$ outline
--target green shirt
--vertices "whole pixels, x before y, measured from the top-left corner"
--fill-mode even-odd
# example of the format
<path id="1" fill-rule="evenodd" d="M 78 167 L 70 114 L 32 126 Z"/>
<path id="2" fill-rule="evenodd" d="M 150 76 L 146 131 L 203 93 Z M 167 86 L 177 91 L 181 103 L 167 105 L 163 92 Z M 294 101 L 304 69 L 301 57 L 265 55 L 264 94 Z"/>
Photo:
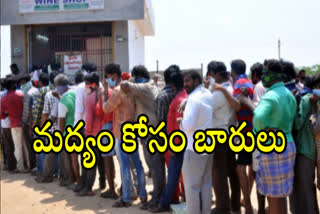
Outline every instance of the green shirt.
<path id="1" fill-rule="evenodd" d="M 262 97 L 257 107 L 254 112 L 254 132 L 256 133 L 262 130 L 271 129 L 275 129 L 283 131 L 286 136 L 287 142 L 293 142 L 292 131 L 293 124 L 296 112 L 296 101 L 294 97 L 290 91 L 285 87 L 283 82 L 280 82 L 273 85 L 266 90 L 266 94 Z"/>
<path id="2" fill-rule="evenodd" d="M 316 160 L 316 148 L 310 122 L 311 110 L 310 100 L 311 94 L 306 94 L 301 100 L 300 105 L 299 103 L 299 108 L 295 116 L 294 129 L 297 135 L 295 144 L 296 144 L 297 153 L 301 154 L 310 159 L 315 160 Z"/>
<path id="3" fill-rule="evenodd" d="M 67 127 L 69 125 L 73 127 L 74 123 L 75 106 L 75 102 L 76 94 L 74 90 L 71 90 L 64 94 L 60 100 L 61 103 L 65 105 L 68 110 L 65 120 L 65 127 Z"/>

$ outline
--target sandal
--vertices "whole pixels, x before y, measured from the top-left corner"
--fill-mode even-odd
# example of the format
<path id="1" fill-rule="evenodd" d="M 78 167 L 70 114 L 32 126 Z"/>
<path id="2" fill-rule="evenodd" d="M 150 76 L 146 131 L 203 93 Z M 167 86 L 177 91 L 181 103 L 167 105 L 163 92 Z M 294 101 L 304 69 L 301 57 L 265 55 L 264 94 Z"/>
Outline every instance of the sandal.
<path id="1" fill-rule="evenodd" d="M 83 189 L 82 191 L 76 193 L 76 195 L 81 197 L 88 196 L 93 196 L 96 194 L 92 191 L 91 191 Z"/>
<path id="2" fill-rule="evenodd" d="M 116 202 L 111 206 L 117 208 L 130 207 L 131 205 L 131 203 L 129 202 L 125 202 L 121 199 L 121 200 Z"/>
<path id="3" fill-rule="evenodd" d="M 53 181 L 53 179 L 51 178 L 46 178 L 39 176 L 41 177 L 36 177 L 35 180 L 37 183 L 52 183 Z"/>
<path id="4" fill-rule="evenodd" d="M 110 190 L 104 192 L 102 193 L 101 193 L 100 197 L 105 198 L 114 199 L 118 199 L 118 195 L 114 192 L 113 192 Z"/>

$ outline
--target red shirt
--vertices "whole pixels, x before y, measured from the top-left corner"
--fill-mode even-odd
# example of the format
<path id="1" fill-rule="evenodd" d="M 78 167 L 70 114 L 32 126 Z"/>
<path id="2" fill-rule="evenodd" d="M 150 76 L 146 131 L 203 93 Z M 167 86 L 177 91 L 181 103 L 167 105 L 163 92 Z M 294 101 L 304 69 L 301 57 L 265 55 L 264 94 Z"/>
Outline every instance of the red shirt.
<path id="1" fill-rule="evenodd" d="M 85 133 L 88 137 L 88 135 L 96 136 L 102 128 L 100 126 L 102 118 L 97 115 L 96 108 L 96 100 L 97 92 L 95 91 L 88 95 L 85 100 L 86 109 L 85 116 L 85 120 L 86 124 L 85 129 Z"/>
<path id="2" fill-rule="evenodd" d="M 96 106 L 96 112 L 97 116 L 103 118 L 103 120 L 101 120 L 101 128 L 102 128 L 104 124 L 109 123 L 113 121 L 113 112 L 105 114 L 103 110 L 103 107 L 102 100 L 100 97 L 99 101 Z M 108 97 L 109 99 L 112 93 L 113 89 L 108 89 Z"/>
<path id="3" fill-rule="evenodd" d="M 168 132 L 169 134 L 176 130 L 180 130 L 179 125 L 177 122 L 177 118 L 182 118 L 183 116 L 183 114 L 178 112 L 178 108 L 181 102 L 188 96 L 185 90 L 183 90 L 177 94 L 171 102 L 169 109 L 168 117 L 167 120 L 167 124 Z M 178 145 L 180 144 L 180 140 L 177 136 L 174 140 L 175 144 Z"/>
<path id="4" fill-rule="evenodd" d="M 1 99 L 1 119 L 5 119 L 8 116 L 10 120 L 10 126 L 11 128 L 22 127 L 23 104 L 24 96 L 23 92 L 14 90 L 16 91 L 8 91 L 8 93 L 2 98 Z"/>

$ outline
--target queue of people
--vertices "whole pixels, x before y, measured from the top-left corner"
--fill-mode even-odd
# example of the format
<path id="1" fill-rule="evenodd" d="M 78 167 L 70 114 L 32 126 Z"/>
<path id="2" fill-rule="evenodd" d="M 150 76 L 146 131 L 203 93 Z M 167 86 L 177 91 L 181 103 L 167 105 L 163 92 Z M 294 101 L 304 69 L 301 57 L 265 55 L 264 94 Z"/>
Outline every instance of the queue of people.
<path id="1" fill-rule="evenodd" d="M 269 60 L 254 64 L 250 69 L 250 79 L 246 73 L 246 63 L 240 59 L 231 61 L 231 72 L 228 72 L 225 63 L 218 61 L 213 61 L 208 64 L 205 78 L 196 70 L 181 71 L 178 65 L 172 65 L 165 70 L 163 76 L 166 85 L 161 89 L 158 83 L 161 76 L 157 75 L 152 80 L 146 67 L 140 65 L 133 68 L 131 74 L 121 71 L 120 65 L 114 64 L 106 65 L 102 79 L 94 64 L 76 72 L 74 80 L 70 80 L 63 72 L 55 70 L 39 73 L 36 85 L 31 75 L 22 73 L 14 63 L 11 67 L 12 74 L 1 80 L 1 127 L 3 160 L 2 167 L 10 173 L 32 173 L 37 183 L 50 183 L 58 180 L 59 185 L 74 191 L 76 196 L 89 197 L 94 195 L 93 186 L 98 175 L 101 197 L 115 201 L 113 207 L 130 207 L 135 200 L 140 199 L 140 209 L 156 213 L 170 211 L 170 204 L 186 203 L 186 214 L 233 214 L 240 213 L 243 205 L 246 214 L 253 214 L 252 193 L 254 182 L 257 190 L 258 214 L 287 214 L 287 198 L 290 202 L 290 211 L 294 214 L 318 214 L 319 210 L 316 192 L 320 187 L 320 74 L 308 76 L 301 70 L 298 77 L 293 63 L 287 61 Z M 83 158 L 82 154 L 63 152 L 59 153 L 37 154 L 33 151 L 33 141 L 37 137 L 33 131 L 34 126 L 43 126 L 48 119 L 52 122 L 51 133 L 57 130 L 64 134 L 67 126 L 74 126 L 81 120 L 85 121 L 84 136 L 95 136 L 102 130 L 110 130 L 116 139 L 114 150 L 107 154 L 94 149 L 98 163 L 91 169 L 82 168 L 79 159 Z M 217 144 L 213 154 L 197 154 L 193 148 L 194 134 L 197 130 L 222 129 L 229 131 L 229 127 L 237 125 L 246 120 L 248 126 L 241 132 L 282 131 L 288 140 L 284 153 L 262 153 L 256 150 L 252 154 L 245 151 L 236 154 L 225 144 Z M 165 154 L 159 153 L 152 154 L 147 150 L 151 135 L 139 140 L 138 151 L 128 154 L 121 149 L 121 127 L 124 122 L 135 122 L 141 114 L 147 115 L 150 125 L 156 127 L 161 120 L 166 122 L 165 132 L 169 134 L 177 130 L 183 131 L 187 139 L 186 151 L 176 154 L 169 150 Z M 121 186 L 117 192 L 115 179 L 116 175 L 115 161 L 119 161 L 121 182 Z M 153 190 L 149 201 L 146 187 L 146 177 L 151 178 Z M 174 138 L 174 144 L 181 144 L 181 138 Z M 216 196 L 213 210 L 212 192 Z M 147 167 L 142 164 L 143 157 Z M 108 144 L 105 138 L 102 143 Z M 247 141 L 247 146 L 253 142 Z"/>

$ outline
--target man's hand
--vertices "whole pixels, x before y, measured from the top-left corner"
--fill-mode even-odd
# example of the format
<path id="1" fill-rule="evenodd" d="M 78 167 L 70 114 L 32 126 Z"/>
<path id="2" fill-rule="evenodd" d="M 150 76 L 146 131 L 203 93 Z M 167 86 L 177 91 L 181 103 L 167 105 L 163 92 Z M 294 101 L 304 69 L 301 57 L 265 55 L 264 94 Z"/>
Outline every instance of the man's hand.
<path id="1" fill-rule="evenodd" d="M 57 138 L 54 142 L 55 147 L 56 146 L 59 146 L 59 140 Z"/>
<path id="2" fill-rule="evenodd" d="M 298 89 L 294 89 L 291 93 L 293 94 L 296 99 L 298 97 L 300 92 L 299 91 Z"/>
<path id="3" fill-rule="evenodd" d="M 52 91 L 52 95 L 58 99 L 60 100 L 60 94 L 59 96 L 58 92 L 54 91 Z"/>
<path id="4" fill-rule="evenodd" d="M 33 137 L 33 127 L 31 127 L 33 126 L 29 127 L 29 135 L 32 139 Z"/>
<path id="5" fill-rule="evenodd" d="M 183 119 L 182 117 L 178 118 L 177 119 L 177 123 L 180 125 Z"/>
<path id="6" fill-rule="evenodd" d="M 210 77 L 208 76 L 204 79 L 203 83 L 204 81 L 204 86 L 207 90 L 209 88 L 210 82 Z"/>
<path id="7" fill-rule="evenodd" d="M 96 103 L 98 103 L 100 98 L 103 97 L 101 96 L 104 90 L 105 89 L 103 89 L 99 87 L 97 90 L 96 97 Z"/>
<path id="8" fill-rule="evenodd" d="M 169 152 L 169 157 L 171 157 L 175 156 L 175 152 L 174 154 L 170 149 Z"/>
<path id="9" fill-rule="evenodd" d="M 178 111 L 177 109 L 178 113 L 183 113 L 185 109 L 187 103 L 187 99 L 184 99 L 180 104 L 178 107 Z"/>
<path id="10" fill-rule="evenodd" d="M 313 94 L 310 96 L 310 104 L 312 105 L 316 105 L 319 100 L 319 97 L 317 95 Z"/>
<path id="11" fill-rule="evenodd" d="M 126 94 L 130 92 L 129 83 L 126 81 L 125 81 L 121 83 L 120 86 L 121 90 L 125 93 L 126 93 Z"/>
<path id="12" fill-rule="evenodd" d="M 317 181 L 317 187 L 319 191 L 320 189 L 320 173 L 318 170 Z"/>
<path id="13" fill-rule="evenodd" d="M 220 91 L 224 91 L 225 89 L 225 87 L 220 84 L 216 83 L 215 83 L 213 87 L 214 90 Z"/>
<path id="14" fill-rule="evenodd" d="M 247 97 L 245 95 L 241 94 L 240 95 L 239 94 L 237 98 L 242 105 L 245 105 L 247 100 L 246 101 Z"/>
<path id="15" fill-rule="evenodd" d="M 106 80 L 107 79 L 104 79 L 102 84 L 105 91 L 109 90 L 108 89 L 108 84 Z"/>
<path id="16" fill-rule="evenodd" d="M 246 97 L 248 97 L 249 93 L 247 88 L 245 87 L 241 87 L 240 90 L 242 95 Z"/>
<path id="17" fill-rule="evenodd" d="M 248 97 L 243 95 L 244 94 L 239 94 L 237 98 L 241 105 L 245 106 L 253 113 L 256 107 L 252 100 Z"/>

